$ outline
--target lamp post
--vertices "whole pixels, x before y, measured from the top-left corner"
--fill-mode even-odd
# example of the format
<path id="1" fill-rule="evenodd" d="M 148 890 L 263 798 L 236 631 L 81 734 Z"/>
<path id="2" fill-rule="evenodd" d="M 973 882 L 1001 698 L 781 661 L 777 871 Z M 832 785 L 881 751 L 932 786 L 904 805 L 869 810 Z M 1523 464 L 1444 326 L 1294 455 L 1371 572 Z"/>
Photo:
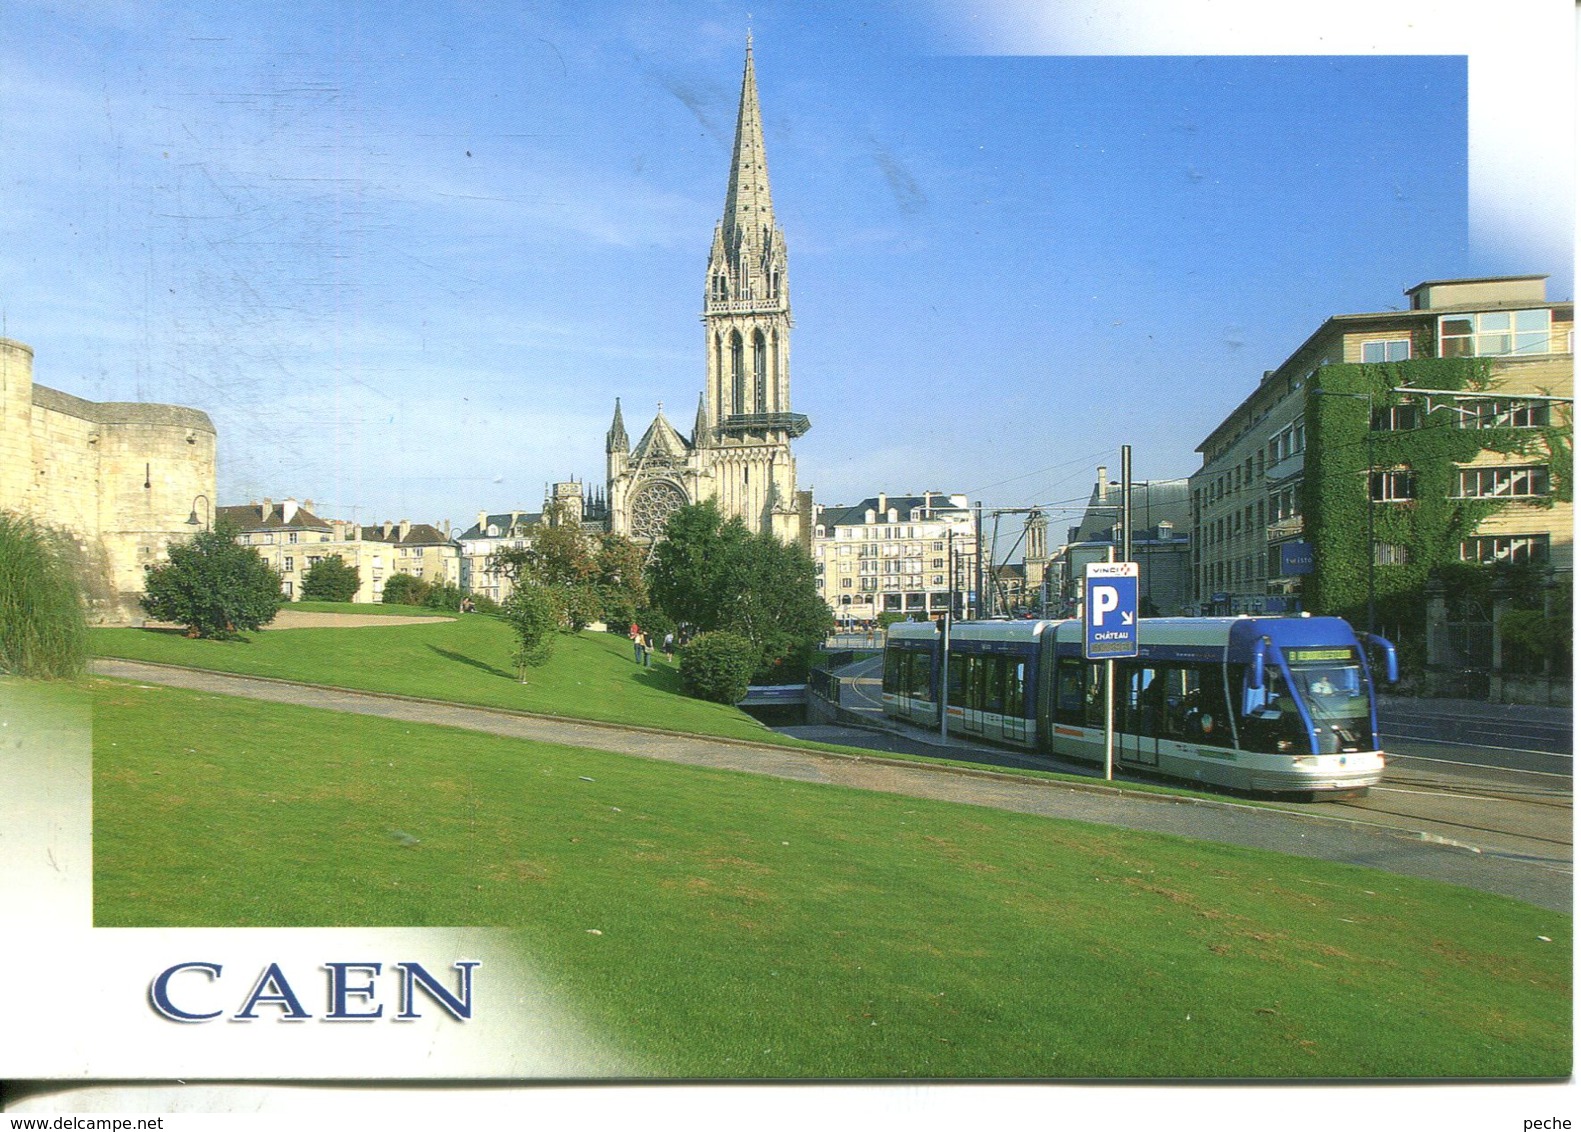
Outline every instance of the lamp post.
<path id="1" fill-rule="evenodd" d="M 1366 401 L 1368 408 L 1365 437 L 1367 473 L 1364 483 L 1367 496 L 1367 536 L 1366 540 L 1367 570 L 1367 633 L 1375 633 L 1375 573 L 1377 554 L 1375 539 L 1375 508 L 1376 504 L 1373 477 L 1375 473 L 1373 416 L 1374 412 L 1374 399 L 1371 393 L 1340 392 L 1314 388 L 1312 395 L 1338 397 Z"/>
<path id="2" fill-rule="evenodd" d="M 209 529 L 209 518 L 212 505 L 207 496 L 201 494 L 193 499 L 191 512 L 187 521 L 187 525 L 198 526 L 200 522 L 196 508 L 200 499 L 205 505 L 204 517 L 201 523 L 205 531 Z"/>

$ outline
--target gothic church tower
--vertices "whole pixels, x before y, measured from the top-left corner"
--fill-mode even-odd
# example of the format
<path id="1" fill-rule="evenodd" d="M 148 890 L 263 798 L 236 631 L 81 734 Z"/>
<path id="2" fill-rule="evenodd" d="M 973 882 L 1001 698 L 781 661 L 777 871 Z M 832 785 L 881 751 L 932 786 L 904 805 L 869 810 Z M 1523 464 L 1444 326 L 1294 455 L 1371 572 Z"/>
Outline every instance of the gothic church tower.
<path id="1" fill-rule="evenodd" d="M 789 367 L 791 322 L 785 241 L 773 213 L 751 43 L 749 36 L 724 212 L 714 234 L 707 272 L 703 315 L 707 377 L 690 440 L 683 438 L 660 412 L 646 433 L 630 451 L 618 403 L 606 445 L 612 530 L 642 538 L 655 536 L 670 512 L 685 504 L 714 498 L 725 517 L 738 517 L 751 529 L 807 545 L 810 493 L 797 493 L 791 441 L 808 431 L 807 417 L 791 412 Z"/>

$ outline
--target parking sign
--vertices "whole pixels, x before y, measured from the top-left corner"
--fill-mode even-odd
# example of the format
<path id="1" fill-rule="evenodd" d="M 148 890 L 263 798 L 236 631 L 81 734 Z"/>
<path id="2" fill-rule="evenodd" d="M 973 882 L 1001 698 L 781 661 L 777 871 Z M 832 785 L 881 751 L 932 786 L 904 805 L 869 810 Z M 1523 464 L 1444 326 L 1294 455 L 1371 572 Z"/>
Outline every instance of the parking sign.
<path id="1" fill-rule="evenodd" d="M 1084 656 L 1088 659 L 1110 659 L 1138 656 L 1138 567 L 1136 563 L 1118 562 L 1091 563 L 1086 566 L 1084 596 Z"/>

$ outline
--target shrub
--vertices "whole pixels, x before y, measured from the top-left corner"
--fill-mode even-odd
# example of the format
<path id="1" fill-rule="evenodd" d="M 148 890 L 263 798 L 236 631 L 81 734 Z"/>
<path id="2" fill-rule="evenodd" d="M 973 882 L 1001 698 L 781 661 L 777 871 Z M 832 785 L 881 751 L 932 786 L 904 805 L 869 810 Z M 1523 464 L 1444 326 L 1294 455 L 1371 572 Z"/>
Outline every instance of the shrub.
<path id="1" fill-rule="evenodd" d="M 56 678 L 79 676 L 86 663 L 87 637 L 83 597 L 65 536 L 24 517 L 0 512 L 0 670 L 14 676 Z"/>
<path id="2" fill-rule="evenodd" d="M 430 588 L 429 584 L 411 574 L 397 573 L 390 576 L 385 582 L 382 592 L 381 603 L 390 604 L 421 605 Z"/>
<path id="3" fill-rule="evenodd" d="M 745 697 L 759 654 L 758 648 L 749 638 L 727 631 L 700 634 L 681 650 L 679 666 L 683 689 L 687 695 L 713 702 L 735 704 Z"/>
<path id="4" fill-rule="evenodd" d="M 301 599 L 307 601 L 351 602 L 361 586 L 360 571 L 356 567 L 349 565 L 338 554 L 328 556 L 311 566 L 302 579 Z"/>
<path id="5" fill-rule="evenodd" d="M 458 612 L 462 599 L 462 594 L 458 586 L 449 582 L 429 583 L 426 590 L 423 594 L 420 603 L 424 608 L 441 609 Z"/>
<path id="6" fill-rule="evenodd" d="M 145 595 L 139 600 L 144 610 L 156 620 L 186 625 L 189 636 L 213 639 L 235 639 L 241 631 L 256 630 L 273 620 L 282 603 L 281 576 L 250 548 L 234 541 L 235 530 L 223 526 L 193 535 L 186 543 L 169 543 L 169 562 L 145 569 Z"/>
<path id="7" fill-rule="evenodd" d="M 501 613 L 502 609 L 501 603 L 484 594 L 470 594 L 474 604 L 474 612 L 478 614 L 485 614 L 497 616 Z"/>

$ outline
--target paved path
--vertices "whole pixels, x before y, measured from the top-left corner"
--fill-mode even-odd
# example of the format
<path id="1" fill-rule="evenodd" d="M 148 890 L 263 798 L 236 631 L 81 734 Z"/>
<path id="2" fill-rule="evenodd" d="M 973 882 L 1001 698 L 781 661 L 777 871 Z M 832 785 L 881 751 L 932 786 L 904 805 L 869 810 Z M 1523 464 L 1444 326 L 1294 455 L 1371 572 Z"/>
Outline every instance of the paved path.
<path id="1" fill-rule="evenodd" d="M 838 754 L 616 726 L 113 659 L 98 659 L 92 667 L 100 675 L 269 701 L 468 729 L 503 736 L 592 748 L 687 765 L 744 771 L 800 781 L 838 785 L 1262 848 L 1294 855 L 1362 865 L 1404 875 L 1435 879 L 1516 898 L 1539 906 L 1570 912 L 1573 876 L 1565 864 L 1482 852 L 1354 822 L 1307 816 L 1299 812 L 1145 794 L 1104 785 L 1051 783 L 1003 772 L 962 770 L 868 756 Z"/>

